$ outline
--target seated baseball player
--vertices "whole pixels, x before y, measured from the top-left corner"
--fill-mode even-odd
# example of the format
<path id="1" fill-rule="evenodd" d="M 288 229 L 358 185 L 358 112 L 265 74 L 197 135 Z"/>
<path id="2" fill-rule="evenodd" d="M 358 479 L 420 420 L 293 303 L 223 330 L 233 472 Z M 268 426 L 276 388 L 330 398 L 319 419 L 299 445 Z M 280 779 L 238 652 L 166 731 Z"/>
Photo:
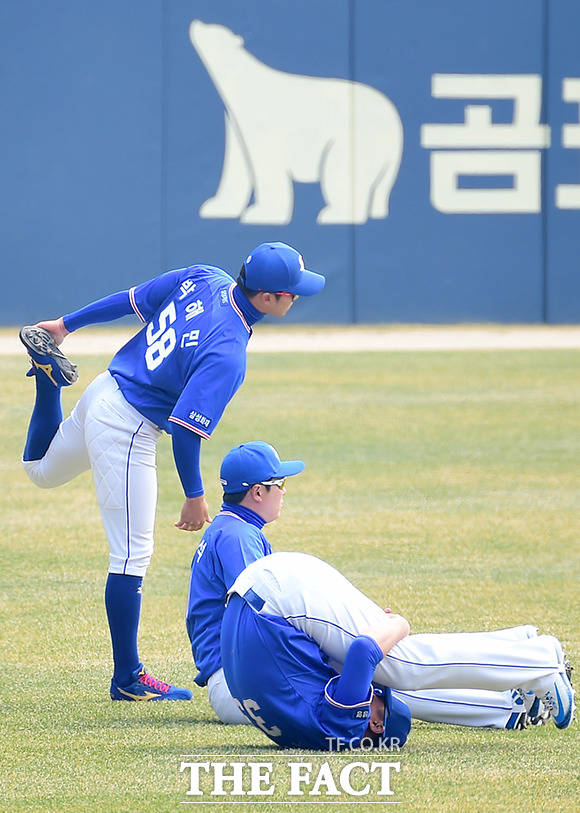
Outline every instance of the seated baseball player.
<path id="1" fill-rule="evenodd" d="M 574 693 L 569 678 L 570 669 L 558 640 L 549 634 L 528 638 L 524 628 L 487 633 L 409 635 L 409 624 L 400 616 L 383 611 L 326 562 L 304 553 L 275 553 L 253 562 L 240 574 L 228 592 L 228 601 L 222 622 L 221 648 L 223 669 L 230 692 L 247 718 L 277 744 L 288 747 L 331 749 L 342 739 L 352 746 L 360 743 L 363 713 L 367 711 L 365 736 L 382 737 L 389 723 L 389 702 L 369 688 L 372 684 L 402 692 L 474 688 L 489 691 L 507 691 L 514 686 L 542 701 L 559 729 L 569 728 L 574 715 Z"/>
<path id="2" fill-rule="evenodd" d="M 194 659 L 199 672 L 195 680 L 199 686 L 208 686 L 209 702 L 220 721 L 230 724 L 248 724 L 249 720 L 239 709 L 232 697 L 224 678 L 219 643 L 227 591 L 244 568 L 252 562 L 270 554 L 272 550 L 263 532 L 264 525 L 278 518 L 282 505 L 285 488 L 279 477 L 300 473 L 304 467 L 303 461 L 281 461 L 273 447 L 263 442 L 244 443 L 230 451 L 223 460 L 220 473 L 224 490 L 222 510 L 206 531 L 193 558 L 186 622 Z M 397 693 L 397 697 L 408 705 L 414 718 L 431 722 L 471 726 L 487 726 L 512 729 L 543 722 L 548 715 L 533 695 L 523 695 L 516 690 L 501 692 L 468 689 L 441 690 Z M 532 637 L 537 635 L 537 628 L 527 625 L 505 634 L 509 637 Z"/>
<path id="3" fill-rule="evenodd" d="M 224 491 L 222 508 L 204 534 L 193 558 L 186 623 L 195 662 L 199 672 L 194 681 L 200 686 L 208 686 L 209 701 L 218 718 L 224 723 L 247 724 L 248 720 L 235 705 L 226 685 L 221 664 L 220 644 L 221 622 L 224 610 L 227 590 L 248 564 L 273 552 L 262 530 L 265 524 L 278 518 L 282 509 L 286 478 L 301 473 L 305 465 L 301 460 L 281 461 L 277 451 L 268 443 L 258 441 L 238 445 L 226 455 L 221 465 L 220 476 Z"/>

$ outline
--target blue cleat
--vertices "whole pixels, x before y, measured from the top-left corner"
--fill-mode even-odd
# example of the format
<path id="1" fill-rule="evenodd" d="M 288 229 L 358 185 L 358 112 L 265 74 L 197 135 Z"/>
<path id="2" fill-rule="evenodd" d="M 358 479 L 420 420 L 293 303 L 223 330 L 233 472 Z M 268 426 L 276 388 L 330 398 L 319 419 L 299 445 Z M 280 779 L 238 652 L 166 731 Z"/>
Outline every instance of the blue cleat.
<path id="1" fill-rule="evenodd" d="M 20 330 L 19 337 L 29 353 L 33 367 L 29 374 L 37 375 L 39 371 L 45 374 L 55 387 L 68 386 L 76 382 L 78 378 L 78 367 L 70 362 L 58 347 L 52 336 L 47 330 L 34 326 L 25 326 Z"/>
<path id="2" fill-rule="evenodd" d="M 518 730 L 522 730 L 530 726 L 537 726 L 545 724 L 550 718 L 550 712 L 544 705 L 540 699 L 531 691 L 525 692 L 520 689 L 512 690 L 512 700 L 514 704 L 514 710 L 506 724 L 506 729 Z"/>
<path id="3" fill-rule="evenodd" d="M 110 693 L 111 700 L 130 701 L 189 700 L 193 697 L 191 690 L 177 687 L 157 679 L 145 671 L 144 667 L 140 665 L 133 674 L 133 681 L 124 687 L 119 686 L 113 678 L 111 682 Z"/>
<path id="4" fill-rule="evenodd" d="M 571 668 L 563 673 L 558 673 L 555 678 L 552 687 L 545 693 L 540 698 L 543 704 L 548 708 L 557 728 L 562 729 L 568 728 L 572 722 L 574 718 L 575 707 L 574 698 L 575 693 L 568 675 Z"/>

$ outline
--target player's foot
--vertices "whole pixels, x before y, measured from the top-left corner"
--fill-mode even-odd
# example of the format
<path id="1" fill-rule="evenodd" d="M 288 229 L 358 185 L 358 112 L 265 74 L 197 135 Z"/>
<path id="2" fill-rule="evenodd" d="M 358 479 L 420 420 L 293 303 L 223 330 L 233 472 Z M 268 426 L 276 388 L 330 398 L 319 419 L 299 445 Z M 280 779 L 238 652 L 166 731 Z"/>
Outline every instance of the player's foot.
<path id="1" fill-rule="evenodd" d="M 157 679 L 145 671 L 141 664 L 133 674 L 133 679 L 129 684 L 122 687 L 118 685 L 113 678 L 111 682 L 110 695 L 112 700 L 131 701 L 187 700 L 192 700 L 192 691 L 174 686 Z"/>
<path id="2" fill-rule="evenodd" d="M 78 378 L 78 367 L 70 362 L 58 347 L 52 336 L 47 330 L 34 326 L 25 326 L 20 330 L 19 337 L 29 353 L 33 367 L 32 374 L 44 373 L 56 387 L 63 386 L 68 386 L 76 382 Z"/>
<path id="3" fill-rule="evenodd" d="M 546 708 L 541 700 L 532 692 L 525 692 L 520 689 L 512 690 L 512 698 L 514 705 L 514 710 L 509 719 L 506 725 L 506 729 L 522 730 L 530 726 L 537 726 L 545 724 L 550 718 L 550 711 Z"/>
<path id="4" fill-rule="evenodd" d="M 570 681 L 570 677 L 572 669 L 568 661 L 564 661 L 566 668 L 565 673 L 558 673 L 555 677 L 553 684 L 548 691 L 541 695 L 540 699 L 549 711 L 550 715 L 553 719 L 556 726 L 560 729 L 565 729 L 569 727 L 574 718 L 575 707 L 574 698 L 575 692 Z"/>
<path id="5" fill-rule="evenodd" d="M 522 730 L 530 726 L 536 726 L 545 724 L 550 719 L 550 713 L 541 700 L 532 692 L 525 692 L 519 689 L 512 690 L 512 698 L 514 705 L 514 709 L 506 725 L 506 729 Z"/>

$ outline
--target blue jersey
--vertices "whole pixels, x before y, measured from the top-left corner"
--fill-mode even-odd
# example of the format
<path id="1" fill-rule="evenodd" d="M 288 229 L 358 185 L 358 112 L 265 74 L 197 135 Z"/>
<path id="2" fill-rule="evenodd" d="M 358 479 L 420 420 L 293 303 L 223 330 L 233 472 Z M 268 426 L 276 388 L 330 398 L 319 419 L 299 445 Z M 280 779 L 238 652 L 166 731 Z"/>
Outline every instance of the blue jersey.
<path id="1" fill-rule="evenodd" d="M 369 682 L 361 690 L 360 701 L 348 706 L 335 701 L 333 696 L 339 675 L 328 665 L 322 652 L 313 640 L 281 617 L 258 613 L 237 594 L 231 594 L 223 619 L 221 643 L 223 667 L 228 687 L 248 718 L 279 746 L 328 750 L 339 740 L 359 744 L 367 729 L 373 691 Z"/>
<path id="2" fill-rule="evenodd" d="M 188 268 L 171 271 L 129 290 L 130 302 L 137 316 L 147 325 L 116 354 L 109 367 L 127 401 L 159 427 L 170 433 L 172 421 L 208 439 L 219 420 L 227 404 L 243 381 L 246 367 L 246 347 L 252 331 L 233 297 L 234 282 L 226 272 L 211 266 L 195 265 Z"/>
<path id="3" fill-rule="evenodd" d="M 211 675 L 221 668 L 220 635 L 227 591 L 248 564 L 271 553 L 271 546 L 261 530 L 264 522 L 257 514 L 240 506 L 229 506 L 225 504 L 205 532 L 193 558 L 186 624 L 192 647 L 193 656 L 199 672 L 194 682 L 203 687 Z"/>

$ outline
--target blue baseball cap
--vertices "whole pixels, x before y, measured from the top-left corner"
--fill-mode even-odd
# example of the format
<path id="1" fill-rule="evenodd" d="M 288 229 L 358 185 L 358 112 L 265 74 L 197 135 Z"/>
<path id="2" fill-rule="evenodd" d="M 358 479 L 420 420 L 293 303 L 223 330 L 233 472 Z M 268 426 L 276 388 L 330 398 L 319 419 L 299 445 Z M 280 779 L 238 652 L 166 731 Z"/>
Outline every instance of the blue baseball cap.
<path id="1" fill-rule="evenodd" d="M 300 460 L 282 461 L 274 447 L 264 441 L 257 441 L 241 444 L 230 451 L 223 460 L 220 471 L 220 480 L 225 493 L 233 494 L 244 491 L 255 484 L 299 474 L 305 467 L 305 463 Z"/>
<path id="2" fill-rule="evenodd" d="M 383 745 L 387 748 L 402 747 L 405 743 L 411 728 L 411 714 L 407 705 L 398 698 L 393 695 L 390 688 L 383 686 L 378 686 L 374 688 L 374 693 L 382 697 L 385 703 L 384 718 L 383 722 L 384 726 L 383 733 L 373 738 L 377 746 Z"/>
<path id="3" fill-rule="evenodd" d="M 249 254 L 244 263 L 245 269 L 246 285 L 250 290 L 271 292 L 275 293 L 284 292 L 305 296 L 313 295 L 321 291 L 325 284 L 325 277 L 321 275 L 305 269 L 303 259 L 297 250 L 282 242 L 261 243 Z"/>

